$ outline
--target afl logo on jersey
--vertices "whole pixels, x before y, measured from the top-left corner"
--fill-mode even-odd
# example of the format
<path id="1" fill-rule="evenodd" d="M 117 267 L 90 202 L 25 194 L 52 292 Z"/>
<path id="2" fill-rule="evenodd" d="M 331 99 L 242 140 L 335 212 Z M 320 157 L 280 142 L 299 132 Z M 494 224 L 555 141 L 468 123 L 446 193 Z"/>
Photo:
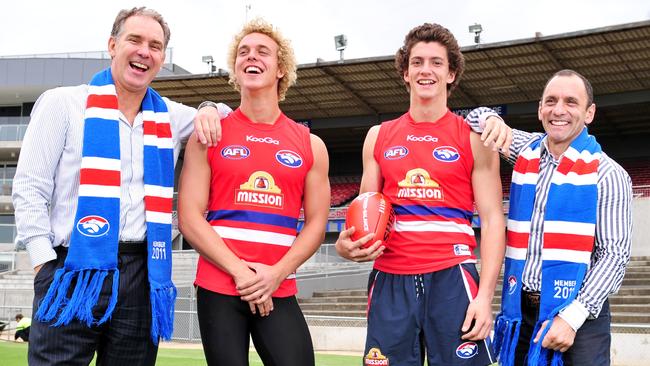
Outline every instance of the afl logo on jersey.
<path id="1" fill-rule="evenodd" d="M 76 225 L 77 229 L 82 235 L 90 237 L 99 237 L 104 235 L 108 233 L 110 226 L 109 222 L 104 218 L 100 216 L 87 216 L 82 218 L 78 221 Z"/>
<path id="2" fill-rule="evenodd" d="M 456 355 L 460 358 L 464 359 L 468 359 L 473 357 L 477 354 L 479 349 L 477 344 L 473 342 L 465 342 L 460 345 L 456 350 Z"/>
<path id="3" fill-rule="evenodd" d="M 296 153 L 290 150 L 279 150 L 275 155 L 277 161 L 283 165 L 292 168 L 297 168 L 302 166 L 303 162 L 302 158 Z"/>
<path id="4" fill-rule="evenodd" d="M 221 150 L 221 154 L 223 158 L 234 160 L 238 160 L 247 158 L 251 154 L 248 148 L 244 146 L 240 145 L 230 145 L 225 147 Z"/>
<path id="5" fill-rule="evenodd" d="M 395 146 L 388 148 L 384 153 L 384 158 L 388 160 L 394 160 L 401 159 L 407 156 L 409 152 L 409 151 L 406 147 L 402 146 Z"/>
<path id="6" fill-rule="evenodd" d="M 455 147 L 449 146 L 442 146 L 433 150 L 433 155 L 435 159 L 444 162 L 453 162 L 458 160 L 460 156 L 458 152 Z"/>

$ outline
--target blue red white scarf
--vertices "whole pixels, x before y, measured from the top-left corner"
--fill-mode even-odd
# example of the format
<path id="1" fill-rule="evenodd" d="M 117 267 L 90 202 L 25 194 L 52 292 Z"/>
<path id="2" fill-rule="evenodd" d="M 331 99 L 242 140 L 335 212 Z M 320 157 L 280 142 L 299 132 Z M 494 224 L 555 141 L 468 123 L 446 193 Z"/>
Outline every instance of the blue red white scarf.
<path id="1" fill-rule="evenodd" d="M 53 281 L 36 314 L 38 320 L 46 322 L 53 321 L 52 326 L 66 325 L 75 318 L 89 326 L 101 324 L 109 320 L 117 302 L 119 279 L 119 271 L 117 267 L 119 242 L 121 169 L 118 100 L 110 68 L 97 73 L 90 82 L 84 121 L 84 134 L 77 209 L 67 257 L 63 268 L 56 271 Z M 143 119 L 144 141 L 144 179 L 148 253 L 148 274 L 152 312 L 151 335 L 153 342 L 157 344 L 159 338 L 170 339 L 173 329 L 173 317 L 176 289 L 171 280 L 171 232 L 174 167 L 172 137 L 167 106 L 158 93 L 149 87 L 141 105 Z M 107 276 L 112 276 L 112 292 L 105 314 L 99 319 L 93 318 L 92 309 L 97 304 L 102 287 Z M 71 282 L 76 282 L 70 294 Z"/>
<path id="2" fill-rule="evenodd" d="M 601 152 L 600 146 L 585 127 L 564 154 L 553 174 L 547 201 L 544 224 L 541 277 L 542 281 L 539 318 L 532 334 L 534 338 L 544 321 L 548 320 L 539 342 L 531 344 L 528 356 L 528 365 L 546 365 L 548 357 L 552 357 L 552 365 L 562 365 L 562 353 L 542 348 L 541 344 L 556 315 L 574 300 L 581 286 L 589 264 L 594 241 L 597 207 L 597 173 Z M 507 366 L 514 365 L 514 357 L 522 318 L 521 309 L 522 274 L 527 256 L 536 186 L 538 179 L 542 137 L 524 150 L 518 158 L 513 171 L 508 222 L 506 255 L 502 297 L 502 311 L 496 318 L 494 345 L 500 364 Z"/>

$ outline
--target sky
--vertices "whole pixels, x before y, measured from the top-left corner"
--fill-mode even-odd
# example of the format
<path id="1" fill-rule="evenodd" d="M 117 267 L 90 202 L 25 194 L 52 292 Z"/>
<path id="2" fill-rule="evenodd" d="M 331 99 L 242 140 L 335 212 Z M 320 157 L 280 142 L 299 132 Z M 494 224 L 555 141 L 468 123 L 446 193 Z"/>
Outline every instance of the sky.
<path id="1" fill-rule="evenodd" d="M 462 46 L 473 44 L 473 35 L 468 30 L 469 25 L 479 22 L 482 26 L 481 43 L 490 43 L 533 37 L 537 31 L 547 35 L 584 30 L 638 21 L 650 20 L 650 0 L 547 0 L 543 1 L 519 0 L 304 0 L 297 1 L 283 0 L 180 0 L 134 1 L 25 0 L 3 2 L 0 26 L 0 56 L 102 51 L 106 50 L 111 27 L 119 9 L 145 5 L 159 11 L 171 27 L 171 58 L 174 63 L 194 73 L 206 73 L 209 67 L 201 61 L 202 56 L 212 55 L 217 67 L 227 69 L 226 52 L 233 35 L 239 31 L 246 20 L 259 16 L 274 24 L 292 43 L 299 63 L 314 63 L 319 58 L 328 61 L 338 60 L 340 54 L 335 50 L 334 35 L 345 34 L 349 43 L 343 55 L 347 59 L 393 55 L 400 46 L 406 33 L 412 28 L 425 22 L 439 23 L 451 30 Z"/>

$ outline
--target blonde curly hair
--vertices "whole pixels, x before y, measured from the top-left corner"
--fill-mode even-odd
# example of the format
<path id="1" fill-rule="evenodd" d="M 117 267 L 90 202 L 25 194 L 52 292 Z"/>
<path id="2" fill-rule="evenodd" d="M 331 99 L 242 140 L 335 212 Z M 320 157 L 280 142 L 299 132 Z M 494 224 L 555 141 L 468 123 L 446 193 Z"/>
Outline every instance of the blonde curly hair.
<path id="1" fill-rule="evenodd" d="M 237 55 L 237 50 L 242 39 L 249 34 L 254 33 L 264 34 L 274 40 L 278 45 L 278 64 L 279 70 L 285 75 L 279 80 L 278 87 L 278 93 L 279 101 L 284 100 L 289 87 L 296 83 L 297 75 L 297 68 L 296 61 L 293 49 L 289 40 L 284 37 L 273 25 L 260 18 L 256 18 L 247 23 L 239 33 L 235 35 L 231 44 L 228 55 L 228 63 L 230 70 L 229 82 L 237 91 L 241 91 L 236 79 L 235 68 L 235 63 Z"/>

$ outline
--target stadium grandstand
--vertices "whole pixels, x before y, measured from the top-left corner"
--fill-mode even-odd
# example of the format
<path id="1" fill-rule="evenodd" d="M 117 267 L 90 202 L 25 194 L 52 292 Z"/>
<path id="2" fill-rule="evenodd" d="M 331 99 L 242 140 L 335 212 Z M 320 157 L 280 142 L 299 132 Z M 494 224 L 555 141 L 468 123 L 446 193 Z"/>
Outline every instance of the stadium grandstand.
<path id="1" fill-rule="evenodd" d="M 459 86 L 451 95 L 448 103 L 454 112 L 464 115 L 477 106 L 492 106 L 512 127 L 532 131 L 542 131 L 537 115 L 538 101 L 547 78 L 560 69 L 571 68 L 586 76 L 593 83 L 597 113 L 589 131 L 599 139 L 604 150 L 627 170 L 632 178 L 634 190 L 634 224 L 632 260 L 621 291 L 612 298 L 613 327 L 617 360 L 624 360 L 626 352 L 650 358 L 650 270 L 650 249 L 646 239 L 650 234 L 650 75 L 650 20 L 570 33 L 463 47 L 467 67 Z M 362 168 L 361 149 L 365 135 L 371 126 L 398 116 L 408 109 L 408 94 L 395 71 L 393 56 L 376 57 L 299 65 L 297 85 L 290 89 L 281 107 L 288 116 L 307 126 L 327 144 L 330 157 L 331 207 L 325 242 L 319 251 L 298 274 L 301 304 L 309 318 L 317 349 L 356 350 L 363 348 L 366 294 L 364 289 L 370 264 L 351 264 L 339 258 L 332 246 L 344 225 L 346 206 L 358 193 Z M 53 87 L 86 83 L 94 73 L 110 64 L 105 54 L 0 57 L 0 258 L 0 321 L 12 318 L 15 313 L 31 314 L 32 272 L 24 249 L 14 247 L 15 227 L 10 193 L 22 140 L 34 102 L 42 92 Z M 228 83 L 228 74 L 222 70 L 209 74 L 191 74 L 168 60 L 152 86 L 163 95 L 179 102 L 194 106 L 205 100 L 223 102 L 236 109 L 240 96 Z M 174 279 L 179 288 L 175 338 L 181 341 L 198 341 L 198 325 L 195 314 L 194 294 L 192 287 L 197 255 L 175 230 Z M 502 163 L 502 180 L 506 213 L 511 168 Z M 337 340 L 324 334 L 337 325 L 348 330 Z M 473 224 L 480 239 L 478 219 Z M 184 163 L 180 157 L 177 174 Z M 496 307 L 500 298 L 497 290 Z"/>

